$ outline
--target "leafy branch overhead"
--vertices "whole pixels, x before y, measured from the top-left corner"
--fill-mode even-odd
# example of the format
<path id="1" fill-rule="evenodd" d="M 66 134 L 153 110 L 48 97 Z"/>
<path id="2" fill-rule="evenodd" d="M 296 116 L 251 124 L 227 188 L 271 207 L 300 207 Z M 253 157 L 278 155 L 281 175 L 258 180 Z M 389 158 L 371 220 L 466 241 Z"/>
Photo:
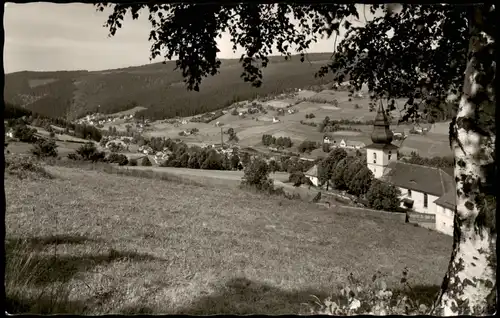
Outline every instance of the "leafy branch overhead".
<path id="1" fill-rule="evenodd" d="M 117 4 L 97 3 L 97 10 L 102 11 L 108 6 L 113 6 L 113 11 L 105 25 L 113 37 L 122 25 L 125 16 L 129 11 L 133 19 L 138 19 L 141 9 L 147 9 L 149 13 L 148 18 L 152 27 L 149 38 L 152 42 L 150 59 L 163 55 L 167 59 L 178 58 L 175 65 L 182 70 L 188 89 L 198 91 L 203 78 L 217 74 L 221 64 L 217 56 L 218 50 L 216 40 L 224 31 L 229 33 L 234 51 L 240 45 L 245 51 L 240 60 L 243 67 L 242 79 L 256 87 L 262 85 L 262 68 L 266 67 L 269 61 L 268 57 L 276 50 L 288 59 L 294 51 L 301 52 L 303 62 L 306 50 L 322 35 L 330 36 L 339 29 L 341 19 L 350 16 L 358 16 L 355 4 L 259 4 L 250 2 L 238 4 Z"/>
<path id="2" fill-rule="evenodd" d="M 330 72 L 334 74 L 337 81 L 342 82 L 347 74 L 354 89 L 359 89 L 362 84 L 367 84 L 374 99 L 388 99 L 390 111 L 396 108 L 395 98 L 408 98 L 402 120 L 419 117 L 419 109 L 432 117 L 432 113 L 448 95 L 457 96 L 461 87 L 466 62 L 468 43 L 467 6 L 402 4 L 399 11 L 392 5 L 369 5 L 371 13 L 382 12 L 381 16 L 376 17 L 361 27 L 355 27 L 348 21 L 349 17 L 359 19 L 358 11 L 355 4 L 262 4 L 252 3 L 228 4 L 116 4 L 98 3 L 96 8 L 102 12 L 106 6 L 113 6 L 113 11 L 105 25 L 113 36 L 121 26 L 125 15 L 129 12 L 135 20 L 142 9 L 148 10 L 152 28 L 149 38 L 152 42 L 150 59 L 163 55 L 165 59 L 177 58 L 175 67 L 181 70 L 188 89 L 198 91 L 203 78 L 216 75 L 220 69 L 221 63 L 217 56 L 218 51 L 216 39 L 221 37 L 223 32 L 228 32 L 235 51 L 240 46 L 245 52 L 240 59 L 243 69 L 241 78 L 256 87 L 261 86 L 263 78 L 262 69 L 267 66 L 270 54 L 281 53 L 287 60 L 294 51 L 301 53 L 303 62 L 310 45 L 323 37 L 332 37 L 343 26 L 348 32 L 339 44 L 330 64 L 319 68 L 317 75 L 323 76 Z"/>

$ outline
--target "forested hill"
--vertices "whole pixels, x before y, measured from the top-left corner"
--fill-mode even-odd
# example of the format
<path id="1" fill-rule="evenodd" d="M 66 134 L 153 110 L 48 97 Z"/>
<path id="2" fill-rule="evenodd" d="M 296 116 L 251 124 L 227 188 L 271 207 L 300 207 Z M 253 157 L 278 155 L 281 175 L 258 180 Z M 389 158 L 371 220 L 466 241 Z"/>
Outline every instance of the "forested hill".
<path id="1" fill-rule="evenodd" d="M 12 103 L 47 116 L 76 118 L 90 112 L 111 113 L 128 109 L 138 105 L 148 108 L 143 112 L 146 118 L 159 119 L 177 116 L 189 116 L 226 107 L 236 100 L 243 100 L 272 93 L 278 93 L 288 88 L 304 88 L 329 82 L 331 77 L 321 79 L 313 77 L 319 68 L 328 63 L 331 53 L 310 54 L 304 63 L 300 62 L 300 56 L 294 56 L 288 61 L 279 56 L 271 57 L 267 67 L 263 72 L 264 76 L 262 88 L 254 88 L 240 77 L 243 70 L 237 59 L 223 60 L 219 75 L 205 79 L 202 83 L 199 92 L 191 92 L 186 90 L 180 70 L 174 70 L 176 62 L 158 63 L 135 67 L 102 71 L 18 72 L 5 75 L 5 101 Z"/>

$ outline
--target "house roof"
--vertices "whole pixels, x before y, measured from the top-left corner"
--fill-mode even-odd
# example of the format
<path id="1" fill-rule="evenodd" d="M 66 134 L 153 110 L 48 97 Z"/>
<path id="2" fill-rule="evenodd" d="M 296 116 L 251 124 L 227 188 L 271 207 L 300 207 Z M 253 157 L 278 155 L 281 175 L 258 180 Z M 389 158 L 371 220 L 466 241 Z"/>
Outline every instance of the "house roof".
<path id="1" fill-rule="evenodd" d="M 454 184 L 449 191 L 448 191 L 442 196 L 435 201 L 434 200 L 435 204 L 436 204 L 449 209 L 454 210 L 456 206 L 456 188 Z"/>
<path id="2" fill-rule="evenodd" d="M 305 175 L 310 176 L 317 177 L 318 175 L 318 167 L 319 166 L 315 165 L 309 169 L 305 174 Z"/>
<path id="3" fill-rule="evenodd" d="M 360 141 L 350 140 L 348 140 L 347 142 L 346 140 L 346 145 L 351 146 L 357 146 L 364 147 L 365 145 L 366 144 Z"/>
<path id="4" fill-rule="evenodd" d="M 389 164 L 381 179 L 381 180 L 403 188 L 430 194 L 440 197 L 452 189 L 454 181 L 452 177 L 440 169 L 431 167 L 406 163 L 396 161 Z"/>

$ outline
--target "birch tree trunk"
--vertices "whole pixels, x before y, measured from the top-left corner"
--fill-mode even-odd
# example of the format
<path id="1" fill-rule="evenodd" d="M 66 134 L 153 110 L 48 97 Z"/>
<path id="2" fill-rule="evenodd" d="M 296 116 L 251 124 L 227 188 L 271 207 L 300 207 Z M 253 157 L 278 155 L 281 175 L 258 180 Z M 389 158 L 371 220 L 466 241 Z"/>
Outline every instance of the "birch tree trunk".
<path id="1" fill-rule="evenodd" d="M 455 212 L 453 250 L 447 273 L 445 277 L 432 314 L 449 316 L 454 315 L 492 315 L 496 309 L 496 234 L 495 223 L 496 203 L 494 185 L 496 176 L 495 163 L 495 130 L 482 123 L 480 117 L 487 113 L 487 108 L 495 114 L 496 97 L 494 84 L 495 80 L 495 10 L 494 5 L 476 5 L 470 10 L 469 19 L 470 38 L 468 60 L 463 87 L 463 91 L 456 119 L 452 124 L 450 136 L 455 157 L 455 166 L 454 171 L 457 188 L 457 206 Z"/>

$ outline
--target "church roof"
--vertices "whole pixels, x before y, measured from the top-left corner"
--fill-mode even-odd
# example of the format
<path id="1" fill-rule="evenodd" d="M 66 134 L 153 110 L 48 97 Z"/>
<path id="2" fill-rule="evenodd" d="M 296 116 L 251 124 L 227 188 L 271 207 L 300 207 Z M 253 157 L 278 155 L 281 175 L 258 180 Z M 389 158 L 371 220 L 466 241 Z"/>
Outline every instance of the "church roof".
<path id="1" fill-rule="evenodd" d="M 371 135 L 372 142 L 376 144 L 390 144 L 393 139 L 393 132 L 389 129 L 390 123 L 387 117 L 383 108 L 382 102 L 381 102 L 378 109 L 374 124 L 374 129 Z"/>
<path id="2" fill-rule="evenodd" d="M 451 189 L 448 191 L 442 196 L 435 201 L 434 200 L 435 204 L 436 204 L 449 209 L 454 210 L 456 206 L 456 188 L 454 184 Z"/>
<path id="3" fill-rule="evenodd" d="M 438 197 L 442 196 L 453 188 L 454 184 L 453 177 L 449 175 L 442 170 L 437 168 L 400 162 L 400 161 L 390 162 L 380 180 L 393 184 L 399 187 L 412 190 L 430 194 Z"/>
<path id="4" fill-rule="evenodd" d="M 305 175 L 310 176 L 317 177 L 318 175 L 318 167 L 319 166 L 315 165 L 309 169 L 305 174 Z"/>

